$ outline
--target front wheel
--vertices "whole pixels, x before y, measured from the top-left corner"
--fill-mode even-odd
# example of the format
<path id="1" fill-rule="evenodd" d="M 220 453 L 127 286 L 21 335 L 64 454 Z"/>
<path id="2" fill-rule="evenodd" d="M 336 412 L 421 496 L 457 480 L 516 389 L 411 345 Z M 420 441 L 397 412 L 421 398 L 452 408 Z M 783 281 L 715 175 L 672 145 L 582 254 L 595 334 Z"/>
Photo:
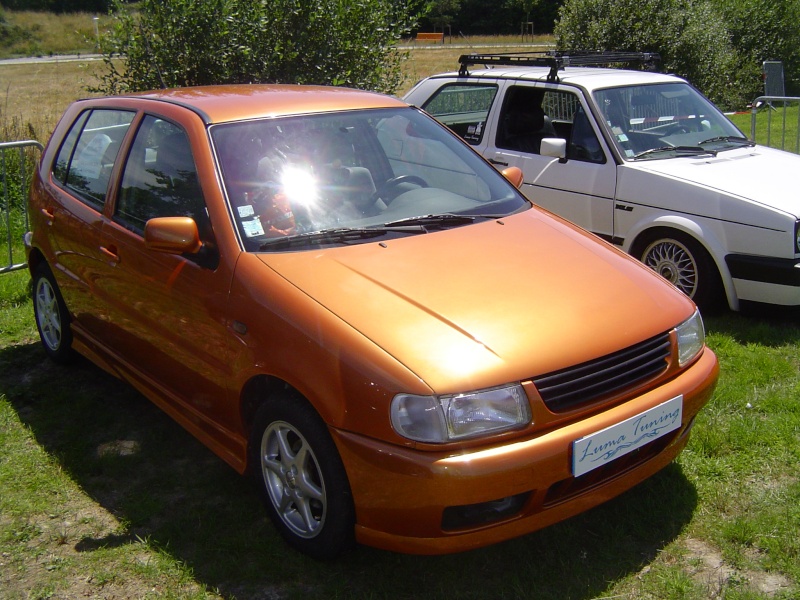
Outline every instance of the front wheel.
<path id="1" fill-rule="evenodd" d="M 253 469 L 257 484 L 271 519 L 286 541 L 295 548 L 317 559 L 333 559 L 349 551 L 354 545 L 355 514 L 347 476 L 337 450 L 322 419 L 304 399 L 288 394 L 282 394 L 273 398 L 257 412 L 250 445 Z"/>
<path id="2" fill-rule="evenodd" d="M 639 257 L 642 262 L 672 283 L 703 309 L 710 310 L 716 308 L 720 300 L 722 290 L 718 272 L 714 263 L 707 251 L 697 242 L 687 235 L 676 231 L 667 231 L 654 235 L 644 244 L 644 248 Z"/>
<path id="3" fill-rule="evenodd" d="M 74 356 L 72 348 L 72 335 L 70 327 L 70 318 L 59 289 L 50 269 L 45 263 L 41 263 L 33 272 L 32 288 L 35 320 L 42 344 L 49 357 L 56 362 L 64 364 L 68 363 Z"/>

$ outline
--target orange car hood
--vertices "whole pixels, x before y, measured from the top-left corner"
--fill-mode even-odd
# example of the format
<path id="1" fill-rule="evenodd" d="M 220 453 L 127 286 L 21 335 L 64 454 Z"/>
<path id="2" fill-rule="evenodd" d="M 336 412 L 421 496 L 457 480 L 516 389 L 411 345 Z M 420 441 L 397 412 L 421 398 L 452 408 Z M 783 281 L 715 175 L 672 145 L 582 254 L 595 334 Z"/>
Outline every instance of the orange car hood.
<path id="1" fill-rule="evenodd" d="M 409 368 L 439 394 L 496 385 L 537 375 L 595 358 L 667 331 L 691 315 L 694 305 L 679 292 L 637 262 L 567 224 L 533 209 L 504 219 L 378 243 L 374 242 L 330 249 L 261 254 L 261 260 Z"/>

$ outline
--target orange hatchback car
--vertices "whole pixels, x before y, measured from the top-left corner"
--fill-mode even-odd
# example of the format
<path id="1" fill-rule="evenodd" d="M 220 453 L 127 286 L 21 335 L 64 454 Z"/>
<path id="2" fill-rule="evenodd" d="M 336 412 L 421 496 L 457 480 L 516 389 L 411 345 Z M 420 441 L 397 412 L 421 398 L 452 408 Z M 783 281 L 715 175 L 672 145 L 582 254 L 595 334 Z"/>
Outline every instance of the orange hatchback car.
<path id="1" fill-rule="evenodd" d="M 456 136 L 421 111 L 388 96 L 337 88 L 251 85 L 181 89 L 77 101 L 65 112 L 42 156 L 30 195 L 31 232 L 26 236 L 37 324 L 46 353 L 63 363 L 78 352 L 141 391 L 236 470 L 253 474 L 274 524 L 291 545 L 317 558 L 331 558 L 361 543 L 395 551 L 432 554 L 466 550 L 516 537 L 574 515 L 625 491 L 671 462 L 686 444 L 695 416 L 710 396 L 718 376 L 718 360 L 705 345 L 702 321 L 692 301 L 649 269 L 582 230 L 534 206 L 518 192 L 519 171 L 499 173 Z"/>

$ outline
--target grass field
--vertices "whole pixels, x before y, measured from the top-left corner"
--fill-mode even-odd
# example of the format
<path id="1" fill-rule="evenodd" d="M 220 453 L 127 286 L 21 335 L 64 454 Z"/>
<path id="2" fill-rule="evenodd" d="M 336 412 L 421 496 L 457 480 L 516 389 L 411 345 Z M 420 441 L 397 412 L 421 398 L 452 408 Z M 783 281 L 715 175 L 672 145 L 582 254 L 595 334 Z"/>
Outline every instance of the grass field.
<path id="1" fill-rule="evenodd" d="M 38 343 L 25 271 L 0 275 L 0 598 L 7 600 L 58 598 L 177 599 L 517 599 L 792 599 L 800 597 L 800 342 L 798 315 L 776 311 L 743 315 L 726 313 L 706 318 L 709 344 L 720 358 L 722 373 L 716 393 L 697 420 L 689 446 L 677 461 L 642 485 L 596 509 L 545 530 L 497 546 L 453 556 L 433 557 L 405 556 L 364 548 L 337 563 L 321 564 L 287 550 L 271 527 L 250 486 L 139 394 L 86 362 L 63 368 L 48 361 Z M 80 95 L 98 63 L 83 61 L 19 66 L 0 65 L 2 133 L 45 139 L 66 104 Z M 409 64 L 409 80 L 454 67 L 457 48 L 417 48 Z"/>

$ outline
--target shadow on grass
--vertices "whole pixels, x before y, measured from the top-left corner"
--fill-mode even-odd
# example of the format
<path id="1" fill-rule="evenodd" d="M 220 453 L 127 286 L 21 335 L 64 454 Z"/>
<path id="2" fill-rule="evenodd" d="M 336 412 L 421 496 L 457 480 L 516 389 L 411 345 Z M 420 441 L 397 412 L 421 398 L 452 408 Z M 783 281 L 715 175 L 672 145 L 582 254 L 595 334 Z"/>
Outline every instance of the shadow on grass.
<path id="1" fill-rule="evenodd" d="M 67 368 L 50 363 L 37 344 L 0 349 L 0 387 L 39 443 L 80 486 L 82 490 L 125 525 L 126 529 L 79 540 L 74 548 L 80 553 L 130 544 L 142 539 L 190 567 L 196 580 L 228 598 L 420 598 L 590 598 L 603 593 L 611 582 L 642 569 L 687 525 L 697 504 L 696 490 L 675 464 L 615 500 L 570 520 L 516 540 L 457 555 L 426 557 L 400 555 L 364 547 L 336 563 L 318 563 L 286 548 L 268 521 L 252 486 L 133 389 L 83 360 Z"/>
<path id="2" fill-rule="evenodd" d="M 731 337 L 740 344 L 755 344 L 772 347 L 784 346 L 790 344 L 796 345 L 800 344 L 800 309 L 793 307 L 772 306 L 754 303 L 747 303 L 743 305 L 741 313 L 735 313 L 727 310 L 710 316 L 703 316 L 708 333 L 720 333 Z"/>

